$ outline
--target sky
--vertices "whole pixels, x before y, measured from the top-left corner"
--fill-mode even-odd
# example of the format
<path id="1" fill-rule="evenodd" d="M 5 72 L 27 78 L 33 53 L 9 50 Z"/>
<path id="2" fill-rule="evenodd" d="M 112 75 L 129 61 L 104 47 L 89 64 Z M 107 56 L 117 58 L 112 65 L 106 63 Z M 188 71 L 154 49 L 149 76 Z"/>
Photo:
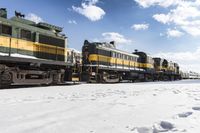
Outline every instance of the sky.
<path id="1" fill-rule="evenodd" d="M 64 28 L 63 34 L 64 32 L 68 38 L 68 46 L 77 50 L 81 50 L 84 40 L 109 42 L 114 40 L 117 44 L 117 48 L 125 51 L 132 52 L 136 49 L 146 52 L 153 56 L 159 56 L 179 63 L 183 71 L 184 70 L 188 70 L 200 72 L 200 4 L 200 0 L 48 0 L 48 2 L 43 0 L 0 0 L 0 7 L 7 8 L 9 17 L 13 16 L 15 10 L 19 11 L 26 15 L 27 19 L 37 22 L 45 22 L 59 26 Z"/>

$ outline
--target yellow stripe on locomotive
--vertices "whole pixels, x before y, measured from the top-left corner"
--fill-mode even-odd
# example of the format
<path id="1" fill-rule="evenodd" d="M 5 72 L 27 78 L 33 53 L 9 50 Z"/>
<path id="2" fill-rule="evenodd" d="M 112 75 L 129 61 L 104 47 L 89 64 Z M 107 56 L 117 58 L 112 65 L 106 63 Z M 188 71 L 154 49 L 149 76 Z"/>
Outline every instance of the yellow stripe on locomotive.
<path id="1" fill-rule="evenodd" d="M 133 61 L 121 59 L 112 57 L 106 56 L 96 54 L 92 54 L 90 55 L 89 56 L 89 61 L 92 62 L 103 62 L 110 63 L 114 65 L 127 66 L 134 67 L 143 68 L 147 68 L 151 69 L 149 68 L 153 69 L 154 68 L 153 64 L 147 63 L 140 63 Z"/>
<path id="2" fill-rule="evenodd" d="M 20 39 L 7 37 L 3 36 L 0 36 L 0 46 L 7 48 L 11 47 L 12 48 L 20 50 L 25 50 L 35 52 L 42 52 L 46 53 L 55 54 L 65 55 L 65 48 L 53 46 L 49 45 L 36 42 L 33 42 Z M 11 39 L 11 43 L 10 41 Z"/>
<path id="3" fill-rule="evenodd" d="M 67 50 L 66 48 L 50 45 L 40 43 L 36 42 L 33 42 L 16 38 L 10 37 L 0 36 L 0 42 L 1 52 L 5 52 L 6 50 L 2 50 L 4 49 L 8 49 L 7 50 L 7 53 L 10 48 L 12 53 L 12 51 L 19 51 L 16 53 L 20 53 L 20 51 L 28 54 L 29 55 L 34 55 L 36 53 L 46 53 L 48 56 L 48 54 L 55 55 L 63 56 L 63 58 L 65 57 L 66 59 L 67 55 Z"/>
<path id="4" fill-rule="evenodd" d="M 37 23 L 16 16 L 10 19 L 5 18 L 1 17 L 0 18 L 1 23 L 0 24 L 0 52 L 2 52 L 6 54 L 16 54 L 32 56 L 36 58 L 43 59 L 61 61 L 66 61 L 67 54 L 66 43 L 66 39 L 65 35 L 59 33 L 62 32 L 62 28 L 52 25 L 45 23 L 41 23 L 35 24 Z"/>

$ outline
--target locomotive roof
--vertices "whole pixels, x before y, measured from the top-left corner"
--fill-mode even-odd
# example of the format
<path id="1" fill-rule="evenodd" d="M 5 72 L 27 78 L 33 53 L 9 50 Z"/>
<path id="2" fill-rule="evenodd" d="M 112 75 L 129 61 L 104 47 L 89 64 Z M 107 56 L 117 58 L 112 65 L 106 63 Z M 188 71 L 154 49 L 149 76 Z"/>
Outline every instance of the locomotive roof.
<path id="1" fill-rule="evenodd" d="M 22 18 L 16 17 L 16 16 L 9 19 L 5 19 L 7 18 L 0 17 L 0 23 L 1 23 L 12 26 L 18 28 L 26 29 L 32 31 L 32 32 L 36 32 L 41 33 L 45 35 L 53 36 L 53 37 L 65 39 L 66 38 L 65 36 L 60 34 L 62 28 L 55 26 L 49 24 L 43 23 L 36 24 L 35 22 Z M 47 28 L 47 26 L 53 27 L 51 28 Z M 45 26 L 46 24 L 46 28 Z"/>
<path id="2" fill-rule="evenodd" d="M 120 50 L 114 47 L 109 47 L 101 45 L 96 45 L 100 48 L 106 50 L 108 50 L 121 53 L 121 54 L 130 55 L 128 56 L 140 57 L 138 55 L 129 53 L 125 51 Z M 103 44 L 101 43 L 95 43 L 98 44 Z"/>
<path id="3" fill-rule="evenodd" d="M 139 54 L 142 55 L 140 54 L 147 56 L 145 57 L 149 57 L 153 58 L 151 55 L 145 52 L 141 51 L 136 51 L 138 52 L 133 52 L 133 54 Z"/>

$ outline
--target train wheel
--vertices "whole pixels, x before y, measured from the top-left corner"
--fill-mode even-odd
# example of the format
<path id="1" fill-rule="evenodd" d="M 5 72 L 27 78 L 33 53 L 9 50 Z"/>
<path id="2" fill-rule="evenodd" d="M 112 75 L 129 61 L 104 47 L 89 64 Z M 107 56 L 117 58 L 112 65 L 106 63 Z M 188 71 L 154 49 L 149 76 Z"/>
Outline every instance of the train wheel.
<path id="1" fill-rule="evenodd" d="M 11 74 L 7 72 L 3 72 L 0 76 L 0 89 L 4 89 L 9 87 L 11 85 L 12 79 L 12 75 Z"/>
<path id="2" fill-rule="evenodd" d="M 97 78 L 97 83 L 103 83 L 102 76 L 101 74 L 98 74 L 96 78 Z"/>
<path id="3" fill-rule="evenodd" d="M 103 81 L 106 83 L 119 83 L 121 79 L 120 75 L 116 73 L 108 74 L 110 73 L 104 73 L 102 77 Z"/>

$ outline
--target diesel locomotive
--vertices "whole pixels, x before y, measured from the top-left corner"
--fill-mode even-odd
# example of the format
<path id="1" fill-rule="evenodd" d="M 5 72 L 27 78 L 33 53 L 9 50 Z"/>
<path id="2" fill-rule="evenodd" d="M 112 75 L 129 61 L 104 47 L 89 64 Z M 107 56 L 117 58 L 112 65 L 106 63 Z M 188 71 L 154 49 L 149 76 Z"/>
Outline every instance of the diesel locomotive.
<path id="1" fill-rule="evenodd" d="M 71 51 L 67 49 L 67 38 L 62 32 L 62 28 L 57 26 L 42 22 L 40 23 L 36 23 L 30 20 L 24 19 L 24 15 L 18 12 L 15 12 L 15 16 L 10 19 L 7 18 L 7 13 L 6 9 L 1 8 L 0 11 L 0 87 L 3 88 L 10 85 L 17 85 L 21 84 L 25 85 L 36 84 L 43 84 L 47 85 L 52 84 L 58 84 L 62 83 L 66 80 L 72 79 L 72 75 L 71 73 L 74 68 L 75 63 L 69 62 L 67 57 Z"/>
<path id="2" fill-rule="evenodd" d="M 81 79 L 88 82 L 97 82 L 104 83 L 102 82 L 112 83 L 119 82 L 123 80 L 140 81 L 144 81 L 167 80 L 175 80 L 180 79 L 179 67 L 177 63 L 170 62 L 165 59 L 158 58 L 154 58 L 147 54 L 147 53 L 136 50 L 132 53 L 125 52 L 120 50 L 115 47 L 115 43 L 113 42 L 108 43 L 104 42 L 94 42 L 90 43 L 90 42 L 86 40 L 82 49 L 83 63 L 82 74 Z"/>

